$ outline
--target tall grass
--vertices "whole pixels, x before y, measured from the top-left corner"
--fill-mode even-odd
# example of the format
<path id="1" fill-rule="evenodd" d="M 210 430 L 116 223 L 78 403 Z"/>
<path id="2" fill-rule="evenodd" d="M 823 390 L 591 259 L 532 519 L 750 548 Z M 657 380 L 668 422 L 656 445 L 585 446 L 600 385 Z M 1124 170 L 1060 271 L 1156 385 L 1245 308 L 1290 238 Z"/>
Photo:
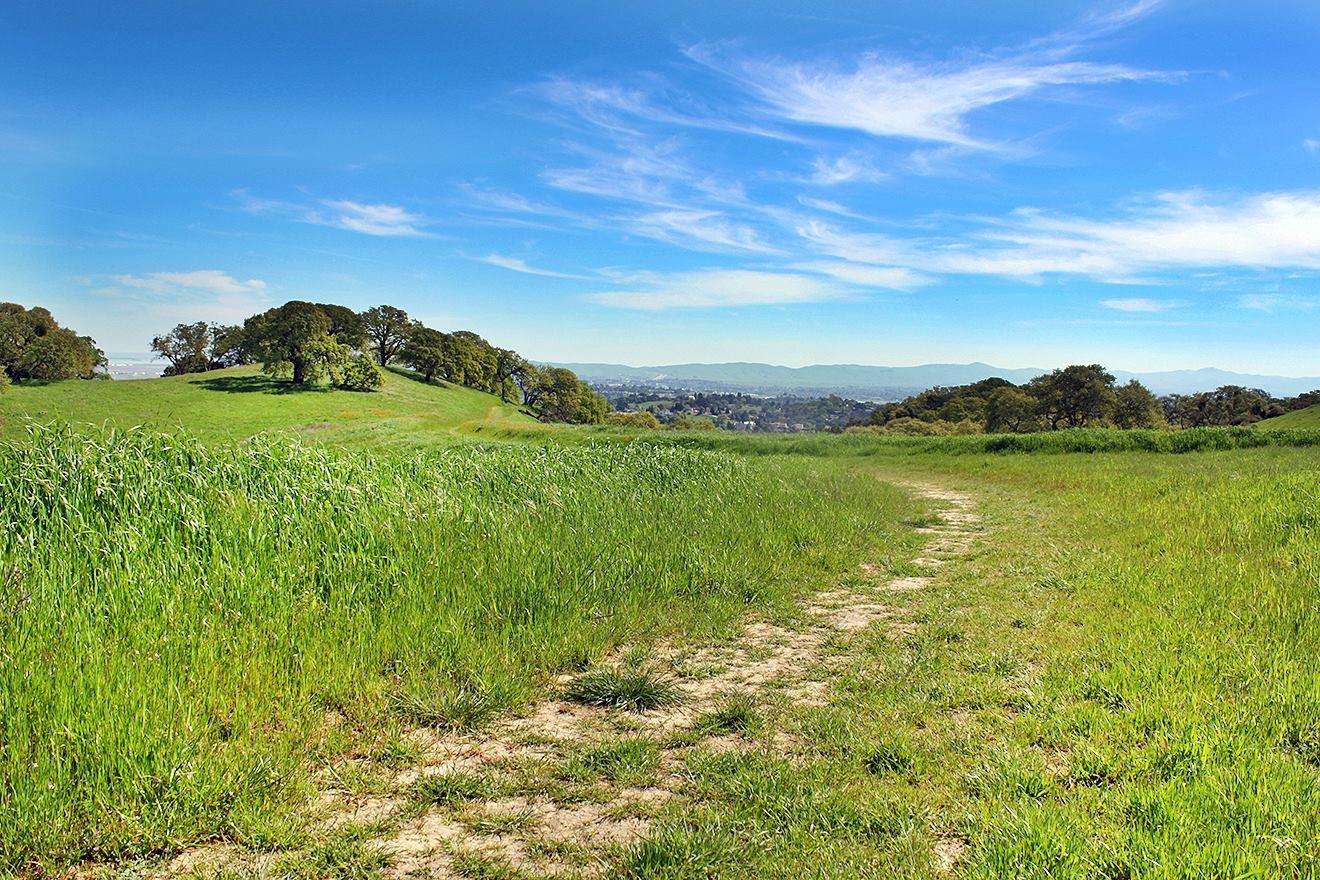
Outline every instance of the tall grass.
<path id="1" fill-rule="evenodd" d="M 188 438 L 137 431 L 81 434 L 60 428 L 33 428 L 29 440 L 0 445 L 0 869 L 156 853 L 219 835 L 258 845 L 275 833 L 269 821 L 305 796 L 309 761 L 325 750 L 328 711 L 344 721 L 337 729 L 368 730 L 414 722 L 468 724 L 525 699 L 539 675 L 583 665 L 624 640 L 719 625 L 752 604 L 781 602 L 804 580 L 853 560 L 861 545 L 894 538 L 908 501 L 876 481 L 854 481 L 825 461 L 765 459 L 752 466 L 731 456 L 641 444 L 597 448 L 457 447 L 421 453 L 354 453 L 259 437 L 244 445 L 205 446 Z"/>

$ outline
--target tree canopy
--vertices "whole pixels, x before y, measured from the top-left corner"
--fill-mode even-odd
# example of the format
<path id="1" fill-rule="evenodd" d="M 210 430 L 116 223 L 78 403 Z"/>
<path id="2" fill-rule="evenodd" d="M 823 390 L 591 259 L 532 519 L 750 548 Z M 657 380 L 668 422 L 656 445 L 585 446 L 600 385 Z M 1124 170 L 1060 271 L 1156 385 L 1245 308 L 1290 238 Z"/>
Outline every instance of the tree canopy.
<path id="1" fill-rule="evenodd" d="M 1001 378 L 989 378 L 969 385 L 933 388 L 896 403 L 883 405 L 856 426 L 881 428 L 891 432 L 911 434 L 1016 433 L 1097 426 L 1132 427 L 1157 427 L 1164 419 L 1154 395 L 1134 380 L 1118 389 L 1115 377 L 1099 365 L 1070 365 L 1041 375 L 1019 387 Z"/>
<path id="2" fill-rule="evenodd" d="M 378 364 L 383 367 L 387 365 L 399 355 L 407 342 L 412 325 L 405 310 L 384 304 L 365 310 L 361 315 L 365 334 L 373 349 Z"/>
<path id="3" fill-rule="evenodd" d="M 180 324 L 166 334 L 154 337 L 151 344 L 152 351 L 169 362 L 164 372 L 167 376 L 201 372 L 251 363 L 251 358 L 244 344 L 242 327 L 197 322 L 189 324 Z"/>
<path id="4" fill-rule="evenodd" d="M 873 428 L 893 433 L 940 434 L 967 433 L 1018 433 L 1088 427 L 1143 428 L 1244 425 L 1320 402 L 1320 390 L 1288 399 L 1273 398 L 1263 390 L 1231 386 L 1191 395 L 1170 395 L 1159 398 L 1134 378 L 1121 386 L 1103 366 L 1093 365 L 1071 365 L 1036 377 L 1019 387 L 998 377 L 963 386 L 930 389 L 898 402 L 881 405 L 868 418 L 853 423 L 853 428 Z"/>
<path id="5" fill-rule="evenodd" d="M 107 364 L 106 357 L 90 337 L 80 335 L 71 329 L 60 326 L 48 310 L 41 307 L 26 308 L 16 303 L 0 303 L 0 369 L 8 380 L 18 381 L 29 380 L 53 381 L 77 378 L 92 378 L 102 374 Z"/>

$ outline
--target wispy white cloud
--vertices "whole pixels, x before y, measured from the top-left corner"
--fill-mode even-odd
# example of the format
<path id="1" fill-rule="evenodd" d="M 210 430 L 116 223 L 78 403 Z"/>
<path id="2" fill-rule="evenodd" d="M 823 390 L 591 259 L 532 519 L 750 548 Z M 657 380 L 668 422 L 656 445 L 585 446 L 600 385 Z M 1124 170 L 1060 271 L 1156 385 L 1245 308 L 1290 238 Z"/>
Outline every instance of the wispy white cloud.
<path id="1" fill-rule="evenodd" d="M 1108 7 L 1099 7 L 1084 17 L 1078 29 L 1067 36 L 1074 40 L 1091 39 L 1131 25 L 1153 13 L 1162 4 L 1163 0 L 1138 0 L 1130 3 Z"/>
<path id="2" fill-rule="evenodd" d="M 1320 307 L 1320 297 L 1307 298 L 1300 296 L 1272 293 L 1256 293 L 1239 296 L 1237 303 L 1240 308 L 1257 311 L 1270 312 L 1282 310 L 1311 310 Z"/>
<path id="3" fill-rule="evenodd" d="M 988 275 L 1036 282 L 1049 275 L 1076 275 L 1112 283 L 1135 283 L 1144 275 L 1198 269 L 1247 270 L 1320 270 L 1320 191 L 1266 193 L 1235 197 L 1214 197 L 1199 191 L 1164 193 L 1130 208 L 1120 217 L 1101 219 L 1056 215 L 1025 209 L 998 219 L 984 220 L 964 234 L 915 238 L 843 230 L 817 220 L 797 228 L 805 246 L 823 254 L 856 263 L 905 268 L 936 275 Z"/>
<path id="4" fill-rule="evenodd" d="M 720 251 L 733 251 L 766 254 L 778 253 L 776 249 L 764 241 L 760 232 L 750 226 L 730 220 L 722 212 L 689 209 L 652 212 L 629 218 L 628 225 L 634 233 L 673 243 Z"/>
<path id="5" fill-rule="evenodd" d="M 802 274 L 734 269 L 714 269 L 667 274 L 645 273 L 636 276 L 631 287 L 589 295 L 589 299 L 610 307 L 645 310 L 659 310 L 681 308 L 717 308 L 808 303 L 845 298 L 848 291 L 827 281 Z"/>
<path id="6" fill-rule="evenodd" d="M 567 273 L 530 266 L 522 259 L 492 253 L 485 256 L 472 258 L 478 261 L 516 272 L 536 276 L 577 280 L 593 280 L 588 276 Z"/>
<path id="7" fill-rule="evenodd" d="M 1303 146 L 1311 155 L 1320 157 L 1320 139 L 1308 138 L 1303 141 Z"/>
<path id="8" fill-rule="evenodd" d="M 1046 94 L 1065 86 L 1109 84 L 1167 76 L 1122 65 L 1069 60 L 1051 61 L 1025 56 L 969 62 L 922 63 L 898 57 L 866 54 L 848 66 L 833 61 L 805 62 L 729 57 L 716 48 L 696 45 L 687 54 L 738 82 L 760 101 L 767 111 L 782 119 L 801 124 L 859 131 L 873 136 L 950 144 L 973 149 L 994 149 L 994 142 L 970 133 L 969 115 L 1003 103 Z"/>
<path id="9" fill-rule="evenodd" d="M 891 175 L 876 168 L 869 157 L 855 151 L 835 157 L 817 156 L 812 160 L 812 171 L 808 178 L 810 182 L 823 186 L 833 186 L 844 183 L 858 183 L 877 182 L 887 179 Z"/>
<path id="10" fill-rule="evenodd" d="M 1101 300 L 1099 304 L 1104 307 L 1109 309 L 1126 312 L 1149 313 L 1159 313 L 1184 306 L 1185 302 L 1174 300 L 1162 300 L 1147 298 L 1115 298 Z"/>
<path id="11" fill-rule="evenodd" d="M 645 88 L 631 87 L 618 83 L 604 83 L 559 76 L 549 78 L 534 91 L 553 104 L 572 113 L 585 122 L 616 133 L 631 136 L 641 136 L 643 126 L 649 123 L 739 133 L 783 140 L 798 140 L 795 136 L 751 120 L 730 115 L 728 105 L 717 110 L 698 101 L 691 93 L 663 96 L 669 89 L 665 83 L 654 77 L 649 77 Z M 662 97 L 667 97 L 669 101 L 662 103 Z"/>
<path id="12" fill-rule="evenodd" d="M 903 291 L 909 291 L 933 282 L 933 278 L 908 268 L 892 266 L 877 266 L 838 261 L 818 261 L 793 264 L 792 268 L 826 275 L 851 285 L 867 288 L 876 288 Z"/>
<path id="13" fill-rule="evenodd" d="M 461 187 L 466 201 L 471 205 L 483 210 L 506 214 L 522 214 L 564 218 L 577 218 L 576 213 L 560 206 L 541 201 L 530 199 L 520 194 L 479 187 L 468 184 Z"/>
<path id="14" fill-rule="evenodd" d="M 1003 229 L 988 233 L 989 238 L 1004 245 L 1008 255 L 1036 260 L 1048 271 L 1081 273 L 1097 277 L 1121 278 L 1147 271 L 1195 268 L 1269 269 L 1320 269 L 1320 191 L 1273 192 L 1236 197 L 1216 197 L 1200 191 L 1163 192 L 1150 201 L 1130 208 L 1127 216 L 1102 220 L 1024 212 L 1009 220 Z"/>
<path id="15" fill-rule="evenodd" d="M 798 195 L 797 199 L 798 203 L 807 208 L 824 213 L 861 221 L 868 221 L 872 218 L 835 201 Z"/>
<path id="16" fill-rule="evenodd" d="M 308 224 L 326 226 L 378 237 L 425 237 L 431 234 L 422 229 L 431 221 L 401 206 L 382 203 L 369 203 L 343 199 L 322 199 L 309 203 L 258 197 L 243 188 L 230 192 L 241 208 L 248 213 L 277 215 Z"/>
<path id="17" fill-rule="evenodd" d="M 396 205 L 362 203 L 349 200 L 323 200 L 322 204 L 331 209 L 332 213 L 326 216 L 320 212 L 313 212 L 308 215 L 308 222 L 318 222 L 331 226 L 368 235 L 386 237 L 420 237 L 428 234 L 418 227 L 426 222 L 425 218 Z"/>
<path id="18" fill-rule="evenodd" d="M 238 280 L 224 271 L 207 269 L 182 272 L 156 272 L 143 275 L 112 275 L 112 281 L 124 286 L 159 293 L 166 293 L 180 291 L 199 291 L 217 294 L 237 294 L 263 291 L 267 285 L 260 279 Z"/>

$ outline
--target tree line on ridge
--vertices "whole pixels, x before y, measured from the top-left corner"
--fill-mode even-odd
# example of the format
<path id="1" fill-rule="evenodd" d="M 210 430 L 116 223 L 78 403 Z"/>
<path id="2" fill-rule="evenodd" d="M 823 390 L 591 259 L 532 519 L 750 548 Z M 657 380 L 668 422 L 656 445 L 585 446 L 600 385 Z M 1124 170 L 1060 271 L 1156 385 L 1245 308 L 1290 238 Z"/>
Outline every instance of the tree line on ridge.
<path id="1" fill-rule="evenodd" d="M 866 418 L 851 423 L 847 430 L 920 435 L 991 433 L 1025 433 L 1093 427 L 1133 428 L 1192 427 L 1246 425 L 1320 402 L 1320 390 L 1285 399 L 1275 398 L 1263 390 L 1229 386 L 1197 394 L 1157 396 L 1135 379 L 1120 385 L 1104 367 L 1094 364 L 1067 366 L 1036 377 L 1019 386 L 1001 378 L 990 378 L 966 385 L 932 388 L 897 402 L 881 405 Z"/>
<path id="2" fill-rule="evenodd" d="M 395 364 L 408 367 L 426 382 L 443 381 L 499 395 L 503 401 L 522 405 L 548 421 L 601 424 L 611 409 L 607 401 L 565 368 L 539 367 L 512 350 L 498 347 L 471 331 L 442 332 L 410 318 L 403 309 L 383 304 L 358 313 L 342 305 L 293 301 L 248 318 L 241 327 L 198 323 L 181 325 L 152 341 L 152 350 L 169 362 L 165 375 L 178 375 L 259 362 L 266 374 L 302 386 L 327 383 L 346 390 L 374 391 L 384 383 L 382 368 Z"/>

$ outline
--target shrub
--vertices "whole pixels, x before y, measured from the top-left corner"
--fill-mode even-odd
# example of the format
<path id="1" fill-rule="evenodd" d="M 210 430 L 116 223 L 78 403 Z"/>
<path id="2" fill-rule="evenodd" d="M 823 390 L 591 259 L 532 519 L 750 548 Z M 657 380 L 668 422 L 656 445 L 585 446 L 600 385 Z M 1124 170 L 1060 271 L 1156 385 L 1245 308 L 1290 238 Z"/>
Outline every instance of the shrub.
<path id="1" fill-rule="evenodd" d="M 372 360 L 362 355 L 355 355 L 342 370 L 340 386 L 346 390 L 366 392 L 374 391 L 382 386 L 384 382 L 384 377 L 382 371 Z"/>
<path id="2" fill-rule="evenodd" d="M 698 416 L 683 416 L 670 423 L 669 428 L 676 430 L 701 431 L 712 431 L 717 430 L 717 427 L 712 419 L 708 417 Z"/>

